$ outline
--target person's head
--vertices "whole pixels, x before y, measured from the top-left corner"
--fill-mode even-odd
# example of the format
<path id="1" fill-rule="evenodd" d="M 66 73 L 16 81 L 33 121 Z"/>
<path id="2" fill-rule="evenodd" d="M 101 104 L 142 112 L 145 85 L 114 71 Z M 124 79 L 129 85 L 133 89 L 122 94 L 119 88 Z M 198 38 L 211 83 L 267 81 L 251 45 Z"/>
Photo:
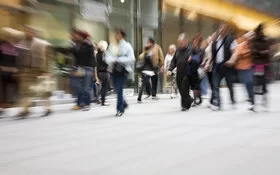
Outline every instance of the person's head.
<path id="1" fill-rule="evenodd" d="M 264 29 L 265 27 L 263 23 L 262 23 L 257 26 L 257 27 L 254 31 L 256 36 L 264 36 Z"/>
<path id="2" fill-rule="evenodd" d="M 106 41 L 100 40 L 102 41 L 99 41 L 98 45 L 98 49 L 103 52 L 105 52 L 107 50 L 108 44 Z"/>
<path id="3" fill-rule="evenodd" d="M 147 41 L 147 45 L 151 48 L 154 47 L 155 43 L 155 41 L 153 37 L 149 37 Z"/>
<path id="4" fill-rule="evenodd" d="M 168 50 L 168 54 L 173 55 L 176 51 L 176 47 L 173 43 L 172 45 L 170 45 Z"/>
<path id="5" fill-rule="evenodd" d="M 219 27 L 219 28 L 218 32 L 221 37 L 224 37 L 229 34 L 230 28 L 229 30 L 229 25 L 227 24 L 221 24 Z"/>
<path id="6" fill-rule="evenodd" d="M 77 31 L 79 30 L 75 31 L 74 35 L 73 33 L 73 39 L 74 37 L 75 41 L 80 43 L 84 41 L 89 37 L 88 33 L 83 31 Z"/>
<path id="7" fill-rule="evenodd" d="M 201 44 L 203 40 L 202 41 L 202 36 L 199 35 L 197 36 L 193 39 L 193 47 L 196 48 L 200 48 L 201 46 Z"/>
<path id="8" fill-rule="evenodd" d="M 187 35 L 185 33 L 181 33 L 179 36 L 177 42 L 178 40 L 178 47 L 181 48 L 186 48 L 188 44 Z"/>
<path id="9" fill-rule="evenodd" d="M 35 29 L 29 26 L 25 26 L 24 29 L 25 36 L 27 40 L 32 40 L 35 36 L 36 38 L 37 33 Z"/>
<path id="10" fill-rule="evenodd" d="M 126 34 L 124 30 L 119 28 L 115 29 L 115 38 L 117 42 L 118 42 L 125 38 L 126 36 Z"/>
<path id="11" fill-rule="evenodd" d="M 208 47 L 209 43 L 208 44 L 208 39 L 203 41 L 202 42 L 201 47 L 202 49 L 206 49 Z"/>

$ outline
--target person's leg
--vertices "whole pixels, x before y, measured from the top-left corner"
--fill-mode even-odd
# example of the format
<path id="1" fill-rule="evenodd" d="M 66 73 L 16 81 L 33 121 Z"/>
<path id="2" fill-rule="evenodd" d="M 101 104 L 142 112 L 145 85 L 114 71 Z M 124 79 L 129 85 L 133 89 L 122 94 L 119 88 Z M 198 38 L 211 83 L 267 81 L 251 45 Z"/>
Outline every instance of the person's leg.
<path id="1" fill-rule="evenodd" d="M 202 96 L 206 96 L 207 95 L 208 85 L 208 81 L 207 77 L 208 76 L 204 77 L 201 81 L 200 85 Z"/>
<path id="2" fill-rule="evenodd" d="M 86 107 L 86 110 L 88 110 L 88 108 L 91 102 L 91 97 L 90 93 L 91 95 L 92 83 L 92 76 L 93 70 L 89 68 L 86 68 L 86 73 L 82 81 L 82 94 L 83 98 L 82 99 L 82 103 L 84 103 Z"/>
<path id="3" fill-rule="evenodd" d="M 232 104 L 233 104 L 237 103 L 235 101 L 234 93 L 233 84 L 233 74 L 232 70 L 228 70 L 228 68 L 225 72 L 225 77 L 226 83 L 230 93 L 230 96 Z"/>
<path id="4" fill-rule="evenodd" d="M 120 112 L 120 107 L 119 96 L 119 92 L 118 94 L 119 90 L 119 77 L 117 75 L 113 74 L 111 74 L 111 80 L 114 90 L 117 94 L 117 106 L 116 104 L 117 113 Z"/>
<path id="5" fill-rule="evenodd" d="M 181 90 L 183 99 L 182 97 L 182 104 L 183 110 L 186 110 L 190 108 L 193 101 L 193 99 L 191 97 L 189 93 L 190 93 L 190 79 L 186 76 L 185 76 L 182 81 L 181 88 L 182 88 Z"/>
<path id="6" fill-rule="evenodd" d="M 214 95 L 214 91 L 213 88 L 214 90 L 213 86 L 214 88 L 213 83 L 213 73 L 212 72 L 208 72 L 207 75 L 208 81 L 211 89 L 211 93 L 210 104 L 213 104 Z"/>
<path id="7" fill-rule="evenodd" d="M 151 96 L 152 92 L 151 79 L 151 77 L 149 77 L 148 79 L 147 77 L 147 82 L 145 86 L 146 94 L 147 94 L 147 98 Z"/>
<path id="8" fill-rule="evenodd" d="M 124 100 L 124 96 L 123 91 L 124 85 L 126 81 L 126 76 L 117 76 L 116 81 L 117 81 L 116 85 L 117 95 L 118 112 L 122 113 L 126 112 L 124 111 L 127 105 L 126 101 Z"/>
<path id="9" fill-rule="evenodd" d="M 158 91 L 161 93 L 163 93 L 164 77 L 164 73 L 160 72 L 158 76 L 158 81 L 159 79 L 158 84 Z"/>
<path id="10" fill-rule="evenodd" d="M 152 96 L 155 97 L 157 96 L 157 91 L 158 79 L 158 75 L 155 75 L 151 77 L 152 85 Z"/>
<path id="11" fill-rule="evenodd" d="M 212 73 L 213 87 L 213 105 L 219 108 L 221 108 L 220 92 L 219 89 L 220 91 L 220 84 L 223 77 L 220 73 L 218 73 L 217 69 L 214 68 Z"/>
<path id="12" fill-rule="evenodd" d="M 137 98 L 138 102 L 140 102 L 142 101 L 142 96 L 144 89 L 147 85 L 149 82 L 149 77 L 143 74 L 141 75 L 142 77 L 142 81 L 139 91 L 138 96 L 138 100 Z"/>
<path id="13" fill-rule="evenodd" d="M 105 100 L 108 87 L 108 79 L 109 77 L 107 73 L 98 73 L 99 80 L 101 81 L 101 102 L 103 106 L 105 104 Z"/>
<path id="14" fill-rule="evenodd" d="M 177 76 L 176 79 L 177 86 L 181 97 L 181 106 L 183 109 L 183 102 L 184 101 L 183 97 L 184 99 L 182 87 L 183 77 Z"/>
<path id="15" fill-rule="evenodd" d="M 253 70 L 251 69 L 247 69 L 249 70 L 244 70 L 243 73 L 245 75 L 241 76 L 243 77 L 244 83 L 245 84 L 249 99 L 252 105 L 254 105 L 254 99 L 253 84 Z"/>

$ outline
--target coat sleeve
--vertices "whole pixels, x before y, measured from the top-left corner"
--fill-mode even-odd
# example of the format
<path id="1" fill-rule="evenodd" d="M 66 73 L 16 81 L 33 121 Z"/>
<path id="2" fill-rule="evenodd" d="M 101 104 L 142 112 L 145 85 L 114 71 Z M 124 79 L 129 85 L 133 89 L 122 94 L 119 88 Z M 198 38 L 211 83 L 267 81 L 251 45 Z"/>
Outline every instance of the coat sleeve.
<path id="1" fill-rule="evenodd" d="M 159 52 L 159 65 L 161 68 L 164 64 L 164 57 L 163 52 L 160 46 L 158 46 Z"/>
<path id="2" fill-rule="evenodd" d="M 173 71 L 177 66 L 177 50 L 173 57 L 169 68 L 169 71 Z"/>
<path id="3" fill-rule="evenodd" d="M 118 62 L 124 64 L 133 64 L 135 62 L 135 58 L 134 53 L 132 46 L 128 43 L 127 44 L 127 49 L 126 53 L 128 53 L 124 56 L 122 56 L 118 57 Z"/>

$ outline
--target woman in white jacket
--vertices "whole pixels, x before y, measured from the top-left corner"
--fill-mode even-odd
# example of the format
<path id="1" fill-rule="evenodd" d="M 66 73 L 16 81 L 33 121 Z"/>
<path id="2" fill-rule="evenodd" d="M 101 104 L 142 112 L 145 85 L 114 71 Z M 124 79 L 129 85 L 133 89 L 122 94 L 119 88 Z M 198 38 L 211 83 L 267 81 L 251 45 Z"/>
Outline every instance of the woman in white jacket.
<path id="1" fill-rule="evenodd" d="M 133 49 L 131 45 L 131 44 L 124 40 L 125 36 L 126 38 L 126 33 L 121 29 L 116 29 L 115 33 L 115 37 L 117 42 L 117 44 L 111 44 L 106 54 L 106 62 L 108 65 L 108 70 L 111 74 L 113 85 L 117 94 L 117 110 L 116 117 L 120 117 L 124 114 L 125 110 L 128 106 L 124 98 L 123 91 L 124 86 L 128 77 L 130 73 L 133 73 L 134 67 L 135 58 Z"/>

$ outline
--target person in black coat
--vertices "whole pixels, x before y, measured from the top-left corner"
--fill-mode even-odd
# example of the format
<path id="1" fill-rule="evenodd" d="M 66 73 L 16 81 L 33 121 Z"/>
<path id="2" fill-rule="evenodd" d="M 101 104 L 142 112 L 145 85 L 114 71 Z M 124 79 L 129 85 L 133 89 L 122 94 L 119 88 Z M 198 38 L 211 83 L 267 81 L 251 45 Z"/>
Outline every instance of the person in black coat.
<path id="1" fill-rule="evenodd" d="M 107 49 L 108 45 L 106 41 L 100 41 L 98 44 L 98 51 L 96 55 L 97 65 L 97 76 L 100 82 L 101 86 L 101 105 L 104 106 L 106 105 L 105 102 L 106 95 L 109 88 L 108 86 L 109 84 L 109 74 L 107 70 L 108 68 L 107 62 L 106 64 L 105 59 L 105 53 Z"/>
<path id="2" fill-rule="evenodd" d="M 186 35 L 185 33 L 179 35 L 178 41 L 179 47 L 176 52 L 172 60 L 168 73 L 169 77 L 171 75 L 173 70 L 177 67 L 177 75 L 176 79 L 178 88 L 181 96 L 181 101 L 182 111 L 184 111 L 188 110 L 191 106 L 193 102 L 193 100 L 191 96 L 190 95 L 190 80 L 188 76 L 188 74 L 191 58 L 191 50 L 192 52 L 191 46 L 188 42 Z"/>

